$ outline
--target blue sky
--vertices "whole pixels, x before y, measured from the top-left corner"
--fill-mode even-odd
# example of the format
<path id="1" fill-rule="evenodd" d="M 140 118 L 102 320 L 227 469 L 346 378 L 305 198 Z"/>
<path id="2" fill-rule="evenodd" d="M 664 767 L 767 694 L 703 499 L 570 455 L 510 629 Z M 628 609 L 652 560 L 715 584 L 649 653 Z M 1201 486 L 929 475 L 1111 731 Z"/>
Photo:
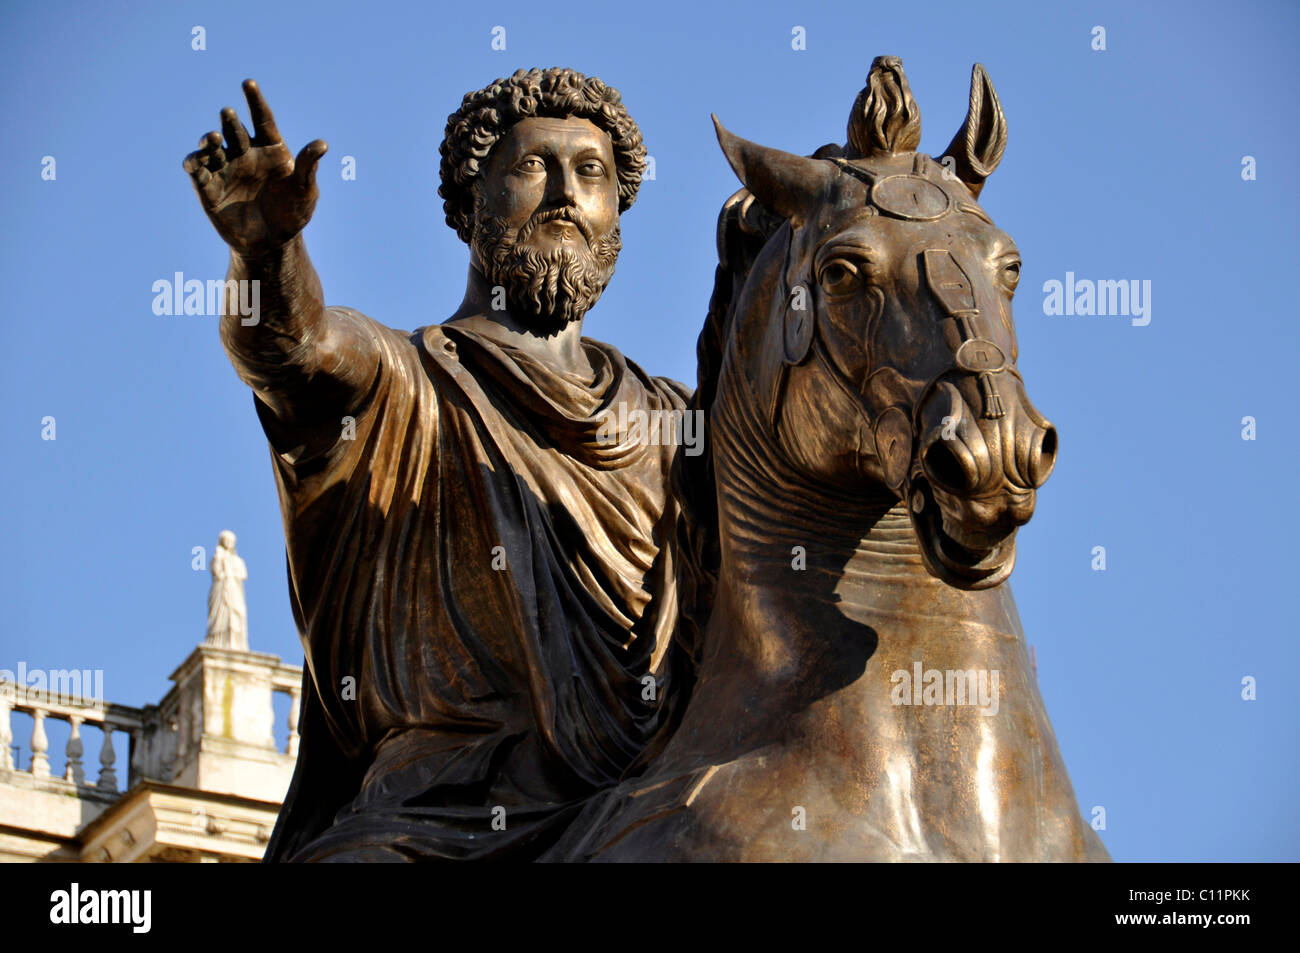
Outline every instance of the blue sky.
<path id="1" fill-rule="evenodd" d="M 406 330 L 442 320 L 460 303 L 467 259 L 435 196 L 442 126 L 465 92 L 521 67 L 567 65 L 615 84 L 642 130 L 657 171 L 623 221 L 624 252 L 613 282 L 585 326 L 653 372 L 694 383 L 694 345 L 712 286 L 716 210 L 737 185 L 713 139 L 710 111 L 746 138 L 800 153 L 843 138 L 848 111 L 875 54 L 901 55 L 923 118 L 923 150 L 941 152 L 964 117 L 971 63 L 985 63 L 1008 115 L 1009 148 L 981 203 L 1018 244 L 1025 262 L 1016 307 L 1021 369 L 1033 400 L 1061 432 L 1059 464 L 1020 540 L 1013 589 L 1039 663 L 1040 685 L 1083 811 L 1106 808 L 1105 842 L 1116 860 L 1299 860 L 1297 698 L 1285 681 L 1300 669 L 1296 616 L 1296 313 L 1298 10 L 1291 2 L 1247 5 L 1090 3 L 785 4 L 762 1 L 722 7 L 670 2 L 568 8 L 533 4 L 239 3 L 27 4 L 0 12 L 0 199 L 7 223 L 0 266 L 8 313 L 0 326 L 5 547 L 0 556 L 0 668 L 104 668 L 107 698 L 132 706 L 160 700 L 171 672 L 203 636 L 209 575 L 191 570 L 191 551 L 232 528 L 247 566 L 252 647 L 302 660 L 287 598 L 282 528 L 269 457 L 248 393 L 223 355 L 214 318 L 153 315 L 155 279 L 223 277 L 227 253 L 201 212 L 180 163 L 228 104 L 247 116 L 238 83 L 258 78 L 290 149 L 324 137 L 318 211 L 305 236 L 328 298 Z M 1078 277 L 1151 281 L 1151 321 L 1043 314 L 1043 283 Z M 1257 701 L 1241 700 L 1242 677 L 1257 679 Z M 340 178 L 342 156 L 356 157 L 356 181 Z M 1107 570 L 1092 571 L 1092 547 L 1106 547 Z M 57 440 L 40 439 L 44 416 L 56 417 Z M 1256 157 L 1257 180 L 1242 181 L 1242 158 Z M 206 51 L 190 49 L 193 26 L 205 27 Z M 1241 439 L 1243 416 L 1256 418 L 1257 440 Z M 1093 27 L 1106 28 L 1106 51 L 1092 50 Z M 506 27 L 506 51 L 490 47 L 496 25 Z M 791 49 L 793 27 L 806 29 L 806 50 Z M 42 179 L 42 157 L 55 157 L 56 179 Z"/>

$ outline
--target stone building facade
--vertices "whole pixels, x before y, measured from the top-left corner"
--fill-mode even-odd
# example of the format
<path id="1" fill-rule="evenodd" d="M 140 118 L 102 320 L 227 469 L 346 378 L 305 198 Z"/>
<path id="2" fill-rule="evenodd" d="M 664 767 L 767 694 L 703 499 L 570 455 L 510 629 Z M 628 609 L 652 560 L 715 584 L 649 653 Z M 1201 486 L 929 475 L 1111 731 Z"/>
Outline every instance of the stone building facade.
<path id="1" fill-rule="evenodd" d="M 203 643 L 171 674 L 172 687 L 158 704 L 136 708 L 103 701 L 78 673 L 0 673 L 0 862 L 244 862 L 261 860 L 296 763 L 302 669 L 269 654 Z M 68 736 L 59 772 L 53 771 L 47 727 L 51 719 L 68 723 Z M 288 695 L 287 742 L 281 749 L 274 737 L 274 693 Z M 30 738 L 15 738 L 15 714 L 30 716 Z M 127 765 L 118 766 L 114 738 L 129 737 Z M 87 734 L 98 753 L 87 767 Z"/>

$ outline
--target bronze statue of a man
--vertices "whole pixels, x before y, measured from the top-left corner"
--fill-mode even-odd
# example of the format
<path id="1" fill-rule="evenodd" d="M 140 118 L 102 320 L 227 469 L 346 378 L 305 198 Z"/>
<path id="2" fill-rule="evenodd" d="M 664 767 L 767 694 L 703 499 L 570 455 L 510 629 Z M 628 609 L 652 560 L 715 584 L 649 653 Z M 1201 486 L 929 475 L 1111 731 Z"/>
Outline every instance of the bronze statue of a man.
<path id="1" fill-rule="evenodd" d="M 649 376 L 608 345 L 581 337 L 582 319 L 609 282 L 620 247 L 619 216 L 635 199 L 646 155 L 641 136 L 615 89 L 568 69 L 524 70 L 467 96 L 447 123 L 440 173 L 447 220 L 471 249 L 465 299 L 444 323 L 405 333 L 348 308 L 328 307 L 301 237 L 318 197 L 314 171 L 327 146 L 318 139 L 291 156 L 254 81 L 244 84 L 254 126 L 251 139 L 232 108 L 184 162 L 206 213 L 231 250 L 228 281 L 260 281 L 260 312 L 252 321 L 227 306 L 221 339 L 241 379 L 249 385 L 272 453 L 285 527 L 291 600 L 306 654 L 301 753 L 266 859 L 308 861 L 534 858 L 550 846 L 592 793 L 613 784 L 654 738 L 665 720 L 675 602 L 668 541 L 678 516 L 666 484 L 674 447 L 634 438 L 624 423 L 637 412 L 682 412 L 689 391 L 675 382 Z"/>

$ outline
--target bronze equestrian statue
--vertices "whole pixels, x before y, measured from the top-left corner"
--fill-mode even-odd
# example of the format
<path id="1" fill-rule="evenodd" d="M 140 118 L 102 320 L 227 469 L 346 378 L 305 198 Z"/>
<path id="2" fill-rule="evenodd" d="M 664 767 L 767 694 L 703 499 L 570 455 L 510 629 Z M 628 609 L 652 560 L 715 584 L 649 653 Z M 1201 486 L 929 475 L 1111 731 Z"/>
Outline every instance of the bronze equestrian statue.
<path id="1" fill-rule="evenodd" d="M 1053 861 L 1109 860 L 1099 837 L 1082 818 L 1036 682 L 1007 578 L 1014 563 L 1016 529 L 1028 520 L 1056 456 L 1056 431 L 1030 403 L 1019 371 L 1011 307 L 1021 264 L 1016 246 L 977 202 L 985 181 L 1003 157 L 1007 126 L 983 67 L 975 66 L 966 123 L 938 160 L 917 152 L 921 122 L 898 58 L 878 58 L 851 114 L 847 146 L 825 146 L 810 159 L 750 143 L 716 126 L 722 150 L 745 187 L 722 210 L 716 289 L 700 344 L 700 381 L 692 406 L 708 411 L 708 456 L 676 461 L 682 503 L 682 635 L 695 649 L 699 672 L 683 721 L 643 774 L 595 800 L 549 857 L 556 860 Z"/>
<path id="2" fill-rule="evenodd" d="M 327 307 L 300 234 L 314 211 L 320 140 L 290 154 L 255 83 L 245 83 L 255 135 L 229 110 L 184 163 L 207 214 L 231 249 L 230 281 L 259 281 L 261 310 L 251 324 L 229 305 L 220 334 L 269 439 L 285 524 L 292 605 L 306 651 L 301 757 L 266 859 L 327 862 L 414 860 L 1107 860 L 1097 835 L 1082 821 L 1032 673 L 1010 589 L 1015 529 L 1027 520 L 1055 458 L 1056 431 L 1030 405 L 1018 372 L 1010 305 L 1019 268 L 1014 245 L 976 201 L 1005 148 L 1005 121 L 988 77 L 976 66 L 967 123 L 938 161 L 916 152 L 921 122 L 898 60 L 880 57 L 853 109 L 847 142 L 805 158 L 751 144 L 718 128 L 719 142 L 745 188 L 723 207 L 715 290 L 700 344 L 699 390 L 650 376 L 609 346 L 581 337 L 581 321 L 611 278 L 619 249 L 618 216 L 634 202 L 646 152 L 616 90 L 568 69 L 521 71 L 468 96 L 448 121 L 441 170 L 447 220 L 471 250 L 465 299 L 443 323 L 403 333 L 347 308 Z M 693 457 L 627 428 L 633 414 L 707 414 L 707 452 Z"/>

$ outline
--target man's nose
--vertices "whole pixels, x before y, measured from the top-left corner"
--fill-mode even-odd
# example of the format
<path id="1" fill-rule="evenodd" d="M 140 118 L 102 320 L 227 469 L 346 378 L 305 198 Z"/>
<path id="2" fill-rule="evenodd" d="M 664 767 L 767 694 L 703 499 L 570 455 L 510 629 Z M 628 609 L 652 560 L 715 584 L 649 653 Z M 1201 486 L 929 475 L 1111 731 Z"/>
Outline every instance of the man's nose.
<path id="1" fill-rule="evenodd" d="M 547 190 L 546 197 L 548 204 L 553 207 L 560 206 L 576 206 L 576 170 L 569 168 L 564 163 L 557 163 L 548 172 Z"/>

